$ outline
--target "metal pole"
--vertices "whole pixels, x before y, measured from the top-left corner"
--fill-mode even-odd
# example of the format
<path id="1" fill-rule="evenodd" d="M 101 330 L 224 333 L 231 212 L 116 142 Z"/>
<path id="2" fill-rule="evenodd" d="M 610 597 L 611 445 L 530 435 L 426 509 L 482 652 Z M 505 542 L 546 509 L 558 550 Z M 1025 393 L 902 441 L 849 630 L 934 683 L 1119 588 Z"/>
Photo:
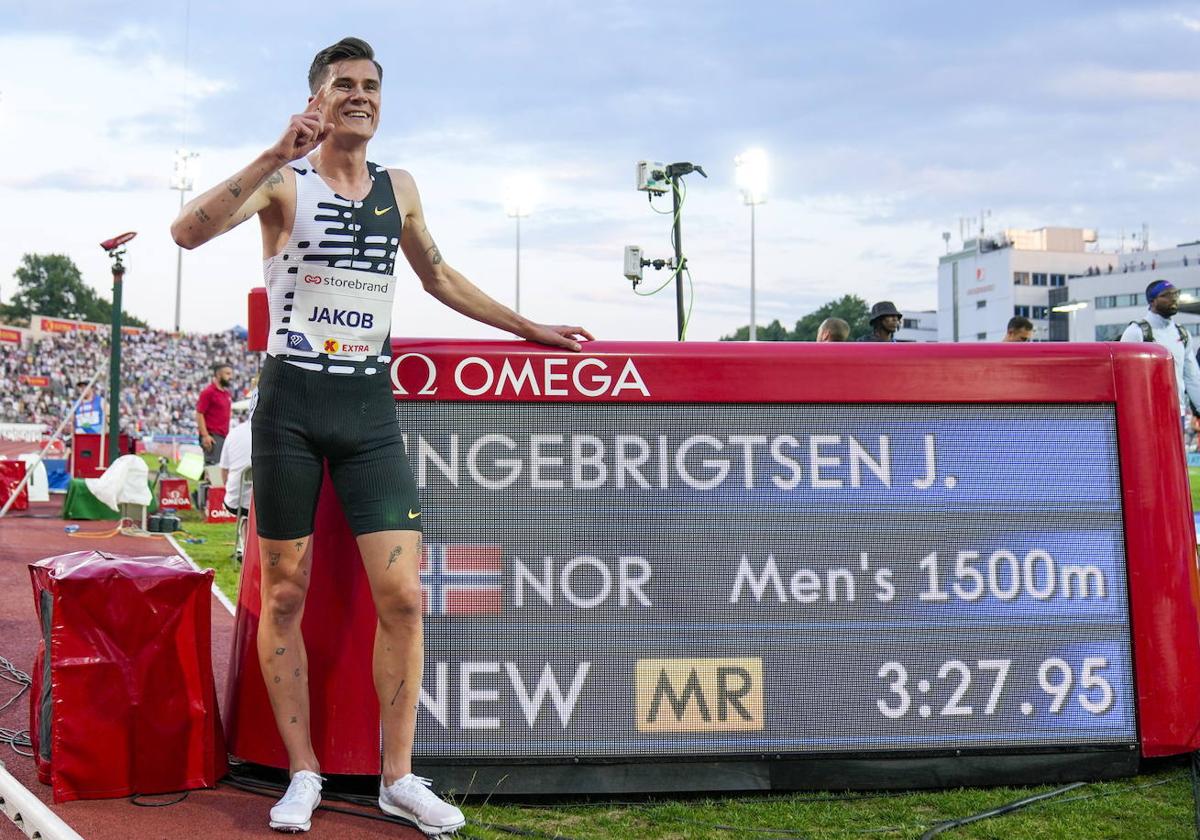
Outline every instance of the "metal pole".
<path id="1" fill-rule="evenodd" d="M 681 221 L 680 217 L 681 207 L 680 184 L 680 175 L 671 175 L 674 214 L 673 225 L 673 241 L 675 257 L 677 320 L 677 340 L 684 341 L 685 320 L 682 279 L 683 273 L 686 267 L 683 262 L 681 235 Z"/>
<path id="2" fill-rule="evenodd" d="M 181 281 L 182 259 L 182 246 L 177 246 L 177 265 L 176 288 L 176 295 L 174 317 L 174 332 L 180 333 L 181 308 Z M 185 189 L 180 189 L 180 213 L 184 207 Z"/>
<path id="3" fill-rule="evenodd" d="M 750 288 L 750 324 L 749 337 L 750 341 L 756 341 L 756 309 L 755 284 L 756 276 L 755 223 L 755 203 L 750 203 L 751 232 Z"/>
<path id="4" fill-rule="evenodd" d="M 125 269 L 118 254 L 113 263 L 113 289 L 110 364 L 110 389 L 108 460 L 109 465 L 117 459 L 119 450 L 120 382 L 122 306 L 121 294 L 123 276 Z"/>
<path id="5" fill-rule="evenodd" d="M 516 222 L 516 259 L 515 282 L 515 311 L 520 315 L 520 219 L 521 217 L 519 213 L 515 216 Z"/>

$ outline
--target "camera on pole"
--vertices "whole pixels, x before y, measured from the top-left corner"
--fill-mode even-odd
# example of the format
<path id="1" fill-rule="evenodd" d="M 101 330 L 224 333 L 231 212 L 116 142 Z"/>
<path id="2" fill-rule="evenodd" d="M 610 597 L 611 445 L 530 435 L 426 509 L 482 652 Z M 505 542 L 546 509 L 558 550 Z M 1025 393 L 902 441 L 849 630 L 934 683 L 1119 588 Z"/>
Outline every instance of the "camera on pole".
<path id="1" fill-rule="evenodd" d="M 136 236 L 136 232 L 130 231 L 103 241 L 100 244 L 112 260 L 113 290 L 110 348 L 109 428 L 107 462 L 111 464 L 119 456 L 120 412 L 120 365 L 121 343 L 122 305 L 121 299 L 122 281 L 125 270 L 122 258 L 126 252 L 123 246 Z"/>
<path id="2" fill-rule="evenodd" d="M 657 259 L 649 260 L 644 258 L 640 246 L 625 246 L 624 275 L 632 282 L 635 293 L 643 277 L 642 268 L 652 266 L 658 271 L 665 267 L 672 269 L 676 290 L 677 332 L 678 341 L 684 339 L 687 321 L 684 310 L 682 276 L 688 267 L 682 248 L 681 215 L 683 197 L 680 185 L 682 177 L 695 171 L 704 177 L 708 177 L 701 165 L 685 162 L 678 162 L 670 164 L 643 160 L 637 163 L 636 173 L 637 189 L 648 193 L 648 198 L 652 201 L 654 196 L 671 191 L 673 199 L 673 215 L 672 240 L 674 255 L 672 260 Z"/>

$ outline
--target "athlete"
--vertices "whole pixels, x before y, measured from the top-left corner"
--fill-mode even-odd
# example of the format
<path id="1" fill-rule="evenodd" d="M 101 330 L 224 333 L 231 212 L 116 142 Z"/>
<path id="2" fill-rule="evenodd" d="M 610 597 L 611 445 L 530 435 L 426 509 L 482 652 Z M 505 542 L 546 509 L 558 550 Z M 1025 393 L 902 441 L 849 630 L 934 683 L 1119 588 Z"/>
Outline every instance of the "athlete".
<path id="1" fill-rule="evenodd" d="M 396 252 L 400 250 L 428 293 L 464 315 L 530 340 L 574 351 L 593 337 L 582 327 L 535 324 L 490 298 L 445 262 L 425 223 L 417 188 L 411 174 L 367 161 L 367 145 L 378 129 L 383 71 L 365 40 L 346 38 L 316 54 L 310 69 L 308 108 L 292 117 L 279 140 L 240 171 L 185 206 L 171 228 L 176 243 L 193 249 L 256 215 L 260 222 L 271 329 L 252 426 L 254 493 L 262 566 L 262 608 L 256 645 L 276 723 L 289 757 L 291 780 L 287 793 L 271 811 L 270 827 L 283 831 L 307 831 L 321 792 L 320 768 L 310 741 L 306 659 L 300 626 L 311 566 L 309 546 L 324 460 L 362 555 L 378 616 L 373 674 L 381 711 L 383 750 L 379 805 L 385 812 L 409 819 L 430 835 L 453 833 L 465 823 L 461 810 L 435 796 L 428 780 L 412 775 L 411 760 L 423 655 L 419 562 L 422 554 L 420 504 L 395 417 L 389 377 L 391 316 Z"/>

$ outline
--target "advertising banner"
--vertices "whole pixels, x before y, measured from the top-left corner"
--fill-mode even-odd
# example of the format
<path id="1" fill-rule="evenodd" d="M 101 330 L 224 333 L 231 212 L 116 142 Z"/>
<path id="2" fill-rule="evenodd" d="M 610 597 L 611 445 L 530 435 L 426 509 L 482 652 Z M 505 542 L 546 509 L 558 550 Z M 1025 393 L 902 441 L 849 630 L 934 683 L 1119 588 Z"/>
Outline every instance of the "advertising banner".
<path id="1" fill-rule="evenodd" d="M 175 510 L 189 510 L 193 507 L 188 490 L 188 483 L 186 478 L 165 478 L 160 481 L 159 488 L 159 508 L 171 508 Z"/>
<path id="2" fill-rule="evenodd" d="M 39 318 L 41 332 L 50 333 L 62 333 L 76 331 L 82 331 L 93 332 L 99 329 L 99 325 L 93 323 L 78 321 L 61 319 L 46 317 Z"/>
<path id="3" fill-rule="evenodd" d="M 43 334 L 59 334 L 77 331 L 89 332 L 110 331 L 110 325 L 98 323 L 39 315 L 34 314 L 31 318 L 31 326 L 33 327 L 35 336 L 39 336 Z M 121 330 L 123 335 L 133 335 L 145 332 L 143 328 L 128 326 L 122 326 Z"/>
<path id="4" fill-rule="evenodd" d="M 224 506 L 225 488 L 221 487 L 209 487 L 205 495 L 206 517 L 206 523 L 236 522 L 237 518 L 235 514 L 229 512 Z"/>

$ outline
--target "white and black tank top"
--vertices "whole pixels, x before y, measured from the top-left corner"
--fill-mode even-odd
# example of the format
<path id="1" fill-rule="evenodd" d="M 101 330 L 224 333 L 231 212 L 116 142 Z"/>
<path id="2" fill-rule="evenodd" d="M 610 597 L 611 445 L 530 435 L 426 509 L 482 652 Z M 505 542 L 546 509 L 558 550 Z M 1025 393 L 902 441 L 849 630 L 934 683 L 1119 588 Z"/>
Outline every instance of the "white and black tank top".
<path id="1" fill-rule="evenodd" d="M 281 253 L 264 261 L 264 275 L 269 299 L 270 329 L 267 353 L 303 369 L 343 375 L 371 375 L 386 372 L 390 361 L 390 337 L 383 345 L 382 355 L 343 355 L 301 350 L 289 345 L 289 326 L 298 274 L 308 265 L 353 269 L 392 275 L 399 246 L 403 219 L 396 203 L 391 181 L 386 169 L 371 162 L 366 163 L 373 183 L 369 194 L 361 201 L 350 200 L 334 192 L 319 176 L 309 160 L 303 158 L 291 164 L 296 184 L 296 211 L 290 237 Z"/>

